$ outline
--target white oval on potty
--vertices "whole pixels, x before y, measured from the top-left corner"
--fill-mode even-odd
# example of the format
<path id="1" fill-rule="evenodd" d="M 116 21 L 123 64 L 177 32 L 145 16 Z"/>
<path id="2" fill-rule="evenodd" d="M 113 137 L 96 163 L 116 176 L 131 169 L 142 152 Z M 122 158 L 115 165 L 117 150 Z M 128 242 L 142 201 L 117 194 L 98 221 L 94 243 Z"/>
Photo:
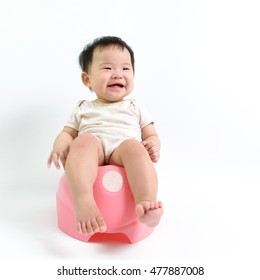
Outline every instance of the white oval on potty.
<path id="1" fill-rule="evenodd" d="M 123 184 L 123 179 L 119 172 L 111 170 L 112 171 L 108 171 L 103 177 L 102 182 L 105 189 L 111 192 L 116 192 L 120 190 Z"/>

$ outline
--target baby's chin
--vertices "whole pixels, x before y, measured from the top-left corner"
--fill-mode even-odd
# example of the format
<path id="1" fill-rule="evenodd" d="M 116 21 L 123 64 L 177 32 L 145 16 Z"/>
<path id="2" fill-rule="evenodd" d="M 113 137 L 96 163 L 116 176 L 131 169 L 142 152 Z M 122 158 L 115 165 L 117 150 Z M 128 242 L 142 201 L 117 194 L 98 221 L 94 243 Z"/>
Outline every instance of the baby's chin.
<path id="1" fill-rule="evenodd" d="M 124 95 L 126 94 L 122 95 L 118 94 L 117 96 L 116 94 L 114 95 L 109 94 L 111 95 L 104 97 L 97 96 L 97 100 L 103 103 L 111 103 L 118 102 L 124 100 L 124 98 L 129 94 Z"/>

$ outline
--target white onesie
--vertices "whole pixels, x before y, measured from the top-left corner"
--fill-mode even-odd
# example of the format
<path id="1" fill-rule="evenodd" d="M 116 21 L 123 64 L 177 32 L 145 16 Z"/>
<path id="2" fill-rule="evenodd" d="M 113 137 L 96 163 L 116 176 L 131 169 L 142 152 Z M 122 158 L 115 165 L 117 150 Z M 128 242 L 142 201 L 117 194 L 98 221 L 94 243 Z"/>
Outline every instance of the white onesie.
<path id="1" fill-rule="evenodd" d="M 84 133 L 90 133 L 96 136 L 101 142 L 105 156 L 107 162 L 112 153 L 120 144 L 122 142 L 127 139 L 135 139 L 141 142 L 141 129 L 153 122 L 150 116 L 144 108 L 137 104 L 135 100 L 131 99 L 125 99 L 121 101 L 113 103 L 102 103 L 97 100 L 93 101 L 84 100 L 78 102 L 65 126 L 73 128 L 79 132 L 79 134 Z"/>

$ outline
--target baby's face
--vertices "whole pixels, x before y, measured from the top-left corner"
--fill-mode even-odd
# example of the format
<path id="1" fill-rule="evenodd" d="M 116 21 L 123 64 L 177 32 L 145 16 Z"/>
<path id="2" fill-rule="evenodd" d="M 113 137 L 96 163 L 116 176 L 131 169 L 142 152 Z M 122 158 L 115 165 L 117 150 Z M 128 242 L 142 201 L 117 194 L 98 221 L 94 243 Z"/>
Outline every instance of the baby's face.
<path id="1" fill-rule="evenodd" d="M 129 51 L 125 47 L 123 50 L 117 46 L 109 46 L 101 49 L 99 48 L 95 49 L 92 63 L 89 68 L 89 72 L 85 74 L 87 83 L 84 83 L 89 87 L 96 93 L 98 99 L 104 102 L 114 102 L 122 100 L 126 96 L 132 92 L 134 81 L 134 74 Z"/>

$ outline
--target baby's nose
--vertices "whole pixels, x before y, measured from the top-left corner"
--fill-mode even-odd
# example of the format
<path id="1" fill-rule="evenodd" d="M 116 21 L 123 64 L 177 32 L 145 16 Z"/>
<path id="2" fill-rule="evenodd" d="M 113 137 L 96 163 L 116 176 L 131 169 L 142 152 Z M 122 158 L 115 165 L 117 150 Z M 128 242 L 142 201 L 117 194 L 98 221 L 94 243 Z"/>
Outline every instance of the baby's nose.
<path id="1" fill-rule="evenodd" d="M 117 72 L 113 73 L 113 74 L 112 78 L 115 79 L 119 79 L 123 77 L 122 73 L 120 72 Z"/>

